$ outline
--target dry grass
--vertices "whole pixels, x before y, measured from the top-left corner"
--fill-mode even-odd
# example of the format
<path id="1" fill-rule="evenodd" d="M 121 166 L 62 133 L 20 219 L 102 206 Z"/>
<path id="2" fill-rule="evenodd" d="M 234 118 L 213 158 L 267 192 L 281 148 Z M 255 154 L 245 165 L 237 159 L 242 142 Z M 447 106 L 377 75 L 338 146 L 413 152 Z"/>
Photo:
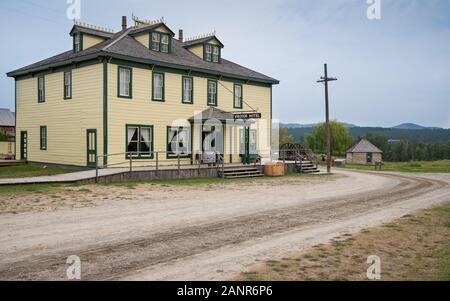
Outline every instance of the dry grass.
<path id="1" fill-rule="evenodd" d="M 408 215 L 393 223 L 369 230 L 364 230 L 356 235 L 345 235 L 336 238 L 326 245 L 319 245 L 314 248 L 287 258 L 269 261 L 256 266 L 249 271 L 239 276 L 236 280 L 280 280 L 284 281 L 301 280 L 367 280 L 366 273 L 368 266 L 366 260 L 371 255 L 378 255 L 382 261 L 382 280 L 450 280 L 450 204 L 434 209 L 425 211 L 416 216 Z"/>

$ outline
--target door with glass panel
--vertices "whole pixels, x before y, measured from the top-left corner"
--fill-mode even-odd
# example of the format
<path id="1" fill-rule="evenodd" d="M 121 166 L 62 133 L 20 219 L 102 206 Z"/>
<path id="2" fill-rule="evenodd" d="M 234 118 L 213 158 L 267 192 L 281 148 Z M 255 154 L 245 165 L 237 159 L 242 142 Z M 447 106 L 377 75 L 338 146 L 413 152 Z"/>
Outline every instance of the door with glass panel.
<path id="1" fill-rule="evenodd" d="M 28 140 L 27 131 L 21 131 L 20 140 L 20 160 L 27 160 L 27 150 Z"/>
<path id="2" fill-rule="evenodd" d="M 97 149 L 97 130 L 95 129 L 88 129 L 87 132 L 87 166 L 92 167 L 96 167 Z"/>

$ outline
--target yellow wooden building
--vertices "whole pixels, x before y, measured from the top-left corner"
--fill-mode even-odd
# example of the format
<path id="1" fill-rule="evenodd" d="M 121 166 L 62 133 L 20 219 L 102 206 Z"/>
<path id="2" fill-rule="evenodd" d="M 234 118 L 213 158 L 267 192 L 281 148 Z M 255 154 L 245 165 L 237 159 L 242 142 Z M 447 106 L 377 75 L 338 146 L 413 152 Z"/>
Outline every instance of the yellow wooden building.
<path id="1" fill-rule="evenodd" d="M 131 155 L 135 163 L 153 161 L 156 155 L 161 159 L 174 160 L 180 156 L 184 163 L 192 163 L 195 157 L 207 151 L 214 151 L 222 154 L 226 162 L 238 163 L 250 153 L 266 156 L 271 146 L 272 102 L 272 87 L 280 81 L 222 58 L 224 46 L 214 33 L 183 40 L 182 29 L 177 38 L 163 20 L 147 21 L 134 18 L 134 26 L 127 27 L 126 18 L 122 18 L 122 31 L 116 32 L 76 22 L 70 33 L 73 43 L 73 49 L 9 73 L 15 79 L 16 99 L 16 158 L 38 163 L 94 167 L 98 155 L 100 166 L 118 166 Z M 235 120 L 237 113 L 249 113 L 249 118 Z"/>

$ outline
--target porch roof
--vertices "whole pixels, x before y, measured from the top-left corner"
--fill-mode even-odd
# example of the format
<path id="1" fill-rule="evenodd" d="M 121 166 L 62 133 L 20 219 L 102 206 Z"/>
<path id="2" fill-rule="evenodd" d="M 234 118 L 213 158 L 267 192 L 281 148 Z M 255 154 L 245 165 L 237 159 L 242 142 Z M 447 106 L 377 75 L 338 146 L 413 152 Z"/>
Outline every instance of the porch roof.
<path id="1" fill-rule="evenodd" d="M 211 120 L 213 119 L 218 120 L 222 122 L 228 122 L 226 121 L 232 122 L 231 126 L 249 126 L 255 122 L 248 120 L 235 120 L 234 118 L 234 114 L 229 112 L 224 111 L 214 107 L 210 107 L 210 108 L 196 114 L 190 118 L 189 117 L 189 122 L 192 122 L 200 120 L 204 121 L 207 120 Z"/>
<path id="2" fill-rule="evenodd" d="M 200 120 L 205 120 L 216 119 L 220 121 L 234 120 L 234 115 L 231 113 L 219 109 L 217 108 L 211 107 L 201 112 L 196 114 L 189 119 L 189 121 Z"/>

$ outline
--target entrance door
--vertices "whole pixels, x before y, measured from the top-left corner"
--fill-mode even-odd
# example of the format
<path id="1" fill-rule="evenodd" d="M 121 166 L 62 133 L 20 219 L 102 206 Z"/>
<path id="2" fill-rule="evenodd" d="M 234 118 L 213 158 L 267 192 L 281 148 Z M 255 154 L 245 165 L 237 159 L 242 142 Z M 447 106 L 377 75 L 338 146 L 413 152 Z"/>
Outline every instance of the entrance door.
<path id="1" fill-rule="evenodd" d="M 88 129 L 87 132 L 87 166 L 92 167 L 96 167 L 97 147 L 97 130 L 95 129 Z"/>
<path id="2" fill-rule="evenodd" d="M 371 153 L 367 153 L 367 163 L 372 163 L 373 159 L 373 154 Z"/>
<path id="3" fill-rule="evenodd" d="M 20 140 L 20 160 L 27 160 L 27 156 L 28 140 L 27 131 L 21 131 Z"/>
<path id="4" fill-rule="evenodd" d="M 244 132 L 244 149 L 243 160 L 243 164 L 250 164 L 250 129 L 249 127 L 245 127 Z"/>

